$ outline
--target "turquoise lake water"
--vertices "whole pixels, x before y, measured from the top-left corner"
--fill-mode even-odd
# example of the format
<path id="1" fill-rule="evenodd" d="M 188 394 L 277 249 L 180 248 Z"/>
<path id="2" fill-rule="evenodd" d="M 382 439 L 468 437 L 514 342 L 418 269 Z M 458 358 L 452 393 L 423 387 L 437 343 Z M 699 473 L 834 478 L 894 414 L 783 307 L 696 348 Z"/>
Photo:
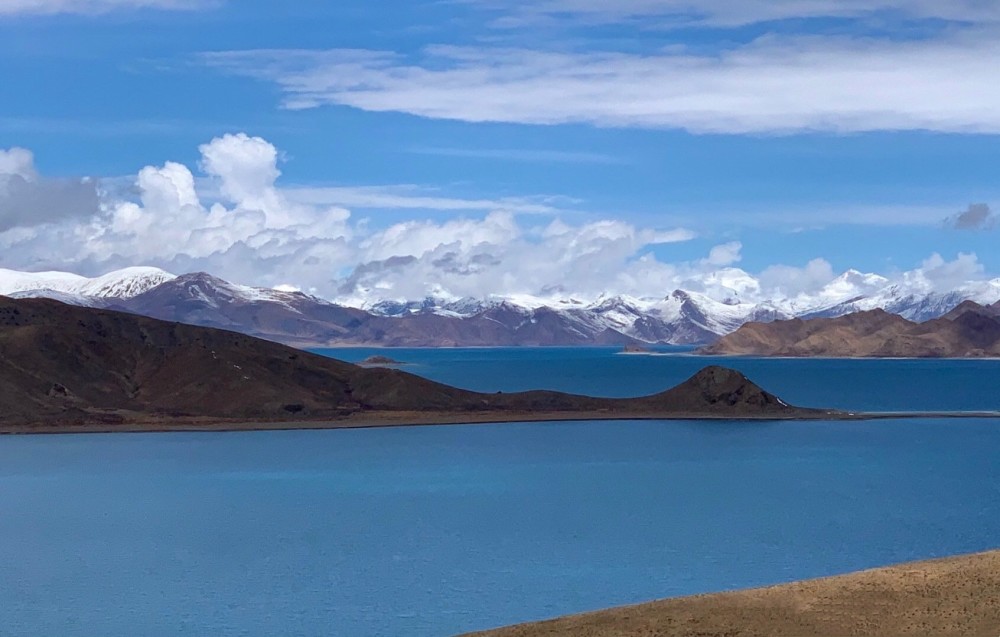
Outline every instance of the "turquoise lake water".
<path id="1" fill-rule="evenodd" d="M 927 420 L 831 423 L 589 422 L 297 432 L 0 437 L 0 633 L 6 636 L 257 635 L 441 635 L 655 598 L 775 583 L 897 562 L 1000 547 L 1000 420 Z M 736 365 L 787 399 L 859 409 L 997 409 L 1000 363 L 933 361 L 744 361 Z M 391 356 L 419 363 L 411 371 L 474 388 L 509 391 L 527 385 L 615 395 L 653 391 L 673 384 L 705 362 L 693 357 L 615 356 L 611 350 L 390 351 Z M 344 358 L 362 358 L 371 352 L 340 352 Z M 956 394 L 978 401 L 959 405 Z"/>
<path id="2" fill-rule="evenodd" d="M 739 369 L 757 383 L 791 403 L 805 406 L 874 411 L 1000 411 L 1000 360 L 777 359 L 692 356 L 685 348 L 660 348 L 657 355 L 622 355 L 619 348 L 535 348 L 391 349 L 353 348 L 317 351 L 355 363 L 378 353 L 409 364 L 402 369 L 442 382 L 479 391 L 514 391 L 540 388 L 613 397 L 637 396 L 660 392 L 688 378 L 707 364 L 723 365 Z"/>

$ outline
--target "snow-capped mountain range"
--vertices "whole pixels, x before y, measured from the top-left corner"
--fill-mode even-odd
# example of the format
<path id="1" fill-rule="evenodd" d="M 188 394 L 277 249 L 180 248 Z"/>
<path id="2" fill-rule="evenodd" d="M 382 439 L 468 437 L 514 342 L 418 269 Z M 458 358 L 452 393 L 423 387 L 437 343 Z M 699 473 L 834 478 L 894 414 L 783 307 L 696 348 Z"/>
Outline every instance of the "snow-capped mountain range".
<path id="1" fill-rule="evenodd" d="M 72 304 L 117 309 L 159 318 L 223 328 L 300 345 L 371 344 L 392 346 L 625 344 L 630 342 L 690 344 L 709 343 L 749 322 L 766 322 L 797 317 L 832 317 L 879 308 L 918 322 L 940 317 L 967 299 L 986 305 L 1000 300 L 1000 279 L 969 282 L 942 293 L 918 277 L 892 282 L 878 275 L 849 270 L 812 294 L 771 300 L 754 298 L 754 279 L 740 270 L 712 273 L 713 280 L 702 282 L 703 291 L 675 290 L 658 297 L 606 296 L 589 300 L 571 297 L 493 296 L 481 299 L 436 297 L 416 301 L 357 298 L 330 301 L 299 292 L 237 285 L 201 272 L 177 276 L 156 268 L 133 267 L 92 278 L 61 272 L 31 273 L 0 269 L 0 294 L 18 297 L 45 297 Z"/>
<path id="2" fill-rule="evenodd" d="M 114 298 L 128 299 L 138 295 L 174 278 L 174 275 L 160 269 L 151 267 L 130 267 L 93 278 L 89 278 L 67 272 L 42 272 L 34 273 L 0 269 L 0 294 L 8 296 L 47 296 L 72 303 L 74 299 L 80 304 L 89 305 L 93 299 Z"/>

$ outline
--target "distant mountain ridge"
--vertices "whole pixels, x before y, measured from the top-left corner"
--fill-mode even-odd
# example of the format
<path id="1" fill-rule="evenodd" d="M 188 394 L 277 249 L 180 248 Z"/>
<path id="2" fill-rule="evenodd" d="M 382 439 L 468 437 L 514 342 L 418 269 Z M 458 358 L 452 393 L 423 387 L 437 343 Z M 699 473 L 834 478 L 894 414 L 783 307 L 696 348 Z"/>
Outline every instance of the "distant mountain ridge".
<path id="1" fill-rule="evenodd" d="M 543 298 L 521 295 L 474 298 L 427 298 L 419 301 L 353 300 L 347 306 L 304 293 L 238 285 L 203 272 L 177 276 L 156 268 L 128 268 L 91 279 L 60 272 L 34 273 L 0 270 L 0 294 L 20 298 L 51 298 L 79 306 L 117 309 L 156 318 L 225 329 L 298 346 L 370 345 L 391 347 L 414 346 L 622 345 L 642 343 L 693 345 L 709 344 L 749 323 L 765 323 L 796 318 L 831 318 L 879 308 L 917 322 L 938 318 L 967 299 L 986 305 L 1000 300 L 1000 280 L 978 282 L 947 293 L 935 292 L 923 284 L 891 284 L 883 277 L 851 270 L 832 281 L 813 297 L 762 301 L 747 300 L 731 289 L 723 301 L 698 291 L 676 290 L 659 297 L 641 299 L 624 295 L 606 296 L 589 302 L 575 298 Z"/>
<path id="2" fill-rule="evenodd" d="M 972 301 L 965 301 L 942 317 L 918 323 L 880 309 L 864 311 L 833 318 L 793 319 L 768 323 L 749 323 L 699 352 L 712 355 L 741 355 L 807 357 L 1000 357 L 1000 303 L 985 307 Z"/>

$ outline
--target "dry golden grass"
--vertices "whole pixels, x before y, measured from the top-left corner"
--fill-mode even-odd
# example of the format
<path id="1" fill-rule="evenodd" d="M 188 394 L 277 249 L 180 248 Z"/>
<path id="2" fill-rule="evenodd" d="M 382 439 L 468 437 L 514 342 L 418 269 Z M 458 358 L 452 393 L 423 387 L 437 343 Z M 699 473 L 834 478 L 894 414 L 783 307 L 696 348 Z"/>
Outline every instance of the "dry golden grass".
<path id="1" fill-rule="evenodd" d="M 666 600 L 478 633 L 482 637 L 808 637 L 909 636 L 1000 637 L 1000 551 L 903 565 L 761 589 Z"/>

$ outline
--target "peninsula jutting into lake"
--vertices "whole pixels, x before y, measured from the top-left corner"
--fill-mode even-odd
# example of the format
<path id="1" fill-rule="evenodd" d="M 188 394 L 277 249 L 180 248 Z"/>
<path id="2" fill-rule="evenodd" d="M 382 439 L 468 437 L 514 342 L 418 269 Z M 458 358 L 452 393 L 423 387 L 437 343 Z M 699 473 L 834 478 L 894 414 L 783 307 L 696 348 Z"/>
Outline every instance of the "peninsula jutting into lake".
<path id="1" fill-rule="evenodd" d="M 637 398 L 611 399 L 544 391 L 484 394 L 451 387 L 394 369 L 359 366 L 232 332 L 173 323 L 118 312 L 77 307 L 42 299 L 0 299 L 0 388 L 5 406 L 0 427 L 6 431 L 110 431 L 130 429 L 213 428 L 279 428 L 293 426 L 331 427 L 534 420 L 666 418 L 755 419 L 813 419 L 837 417 L 841 412 L 795 407 L 759 387 L 737 371 L 711 365 L 680 385 L 655 395 Z"/>

